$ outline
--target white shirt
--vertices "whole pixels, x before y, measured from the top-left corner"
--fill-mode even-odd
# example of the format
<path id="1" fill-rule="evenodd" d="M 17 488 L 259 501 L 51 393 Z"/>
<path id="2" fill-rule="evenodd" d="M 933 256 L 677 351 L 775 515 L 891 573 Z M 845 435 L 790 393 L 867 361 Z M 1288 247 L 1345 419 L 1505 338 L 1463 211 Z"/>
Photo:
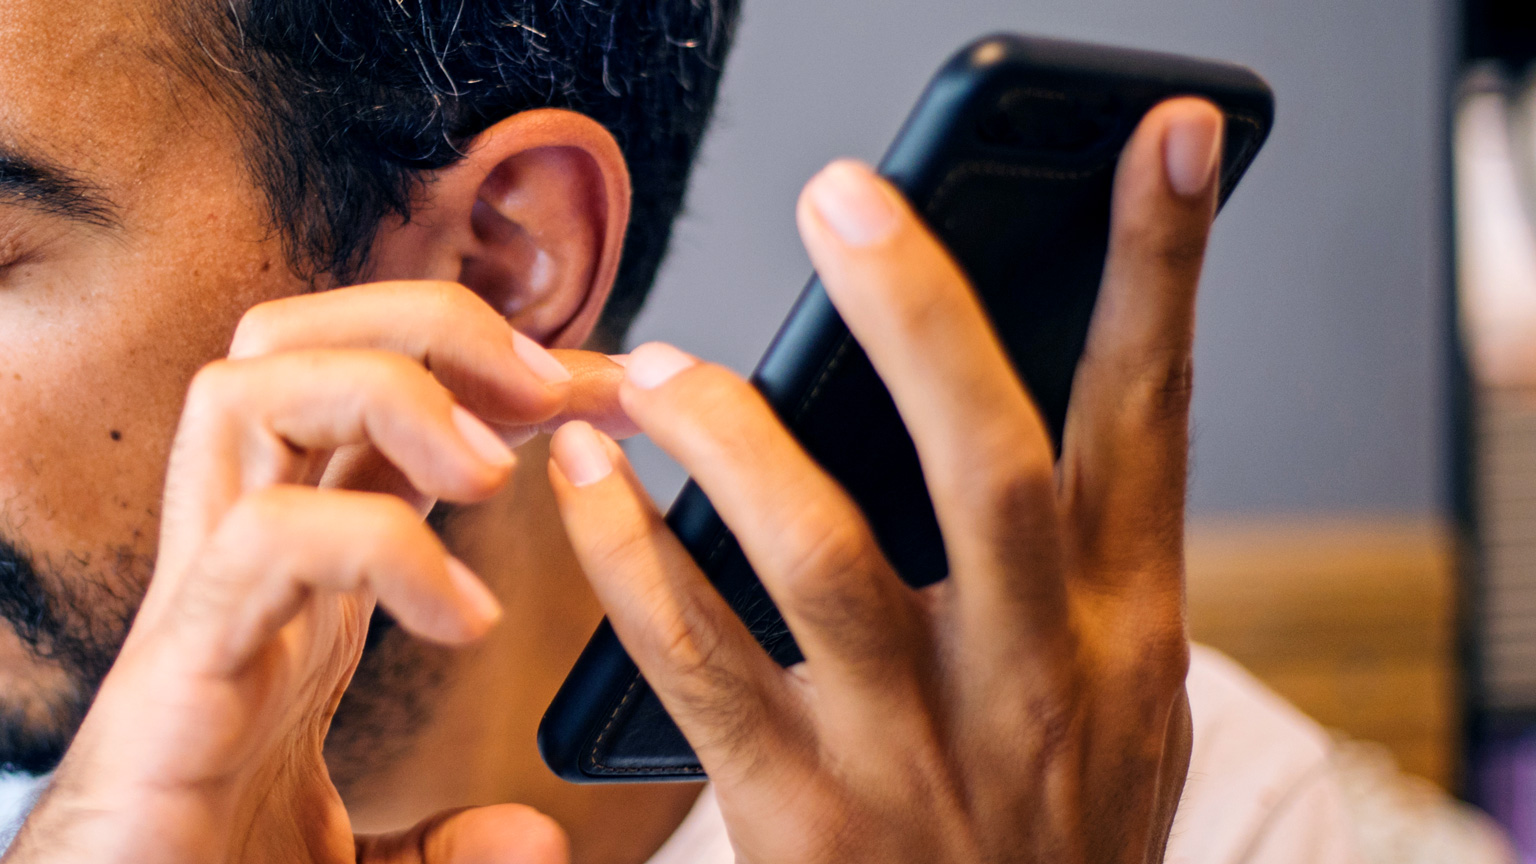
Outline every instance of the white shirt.
<path id="1" fill-rule="evenodd" d="M 43 781 L 34 778 L 0 774 L 0 854 L 3 854 L 41 790 Z"/>
<path id="2" fill-rule="evenodd" d="M 1331 741 L 1323 729 L 1269 691 L 1228 658 L 1211 649 L 1195 645 L 1187 684 L 1195 729 L 1190 771 L 1165 860 L 1172 864 L 1359 864 L 1348 819 L 1330 768 Z M 732 864 L 735 860 L 715 798 L 707 787 L 690 814 L 648 864 Z"/>
<path id="3" fill-rule="evenodd" d="M 1337 745 L 1325 730 L 1269 690 L 1229 658 L 1209 648 L 1194 645 L 1187 684 L 1195 730 L 1191 765 L 1164 864 L 1515 864 L 1515 856 L 1501 832 L 1487 818 L 1422 781 L 1405 778 L 1382 752 L 1353 744 Z M 689 816 L 649 864 L 732 864 L 734 858 L 715 798 L 707 788 Z"/>
<path id="4" fill-rule="evenodd" d="M 1348 793 L 1333 741 L 1322 728 L 1266 688 L 1234 662 L 1210 648 L 1195 645 L 1187 684 L 1195 729 L 1191 766 L 1166 856 L 1166 864 L 1374 864 L 1377 860 L 1406 861 L 1400 850 L 1384 860 L 1361 843 L 1360 806 Z M 1401 841 L 1430 824 L 1455 826 L 1437 833 L 1448 856 L 1417 859 L 1489 864 L 1511 860 L 1495 831 L 1449 802 L 1436 799 L 1433 814 L 1420 810 L 1409 819 L 1377 820 Z M 734 852 L 712 791 L 707 787 L 684 821 L 648 864 L 735 864 Z M 0 777 L 0 852 L 36 795 L 37 781 Z M 1393 802 L 1377 795 L 1375 810 L 1392 809 Z"/>

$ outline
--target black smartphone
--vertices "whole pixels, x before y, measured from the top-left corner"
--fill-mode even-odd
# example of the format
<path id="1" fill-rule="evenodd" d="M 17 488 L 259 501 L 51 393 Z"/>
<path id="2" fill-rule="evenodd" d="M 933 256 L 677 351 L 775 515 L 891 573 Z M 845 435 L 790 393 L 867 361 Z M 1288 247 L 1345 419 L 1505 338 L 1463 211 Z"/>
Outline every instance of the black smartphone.
<path id="1" fill-rule="evenodd" d="M 879 169 L 905 195 L 967 273 L 1059 447 L 1075 370 L 1082 354 L 1105 263 L 1109 234 L 1112 183 L 1120 153 L 1140 120 L 1155 104 L 1175 96 L 1196 95 L 1214 102 L 1227 117 L 1219 199 L 1224 203 L 1264 143 L 1273 120 L 1273 94 L 1261 78 L 1243 67 L 1171 55 L 1012 35 L 995 35 L 971 44 L 934 77 Z M 928 585 L 947 576 L 944 546 L 911 439 L 886 389 L 818 283 L 814 278 L 792 310 L 752 378 L 805 449 L 856 499 L 893 566 L 913 586 Z M 538 741 L 543 758 L 560 777 L 576 782 L 699 780 L 704 775 L 692 750 L 605 621 L 589 643 L 542 720 Z M 731 533 L 697 485 L 687 484 L 666 520 L 719 591 L 776 661 L 787 666 L 802 659 L 797 646 Z"/>

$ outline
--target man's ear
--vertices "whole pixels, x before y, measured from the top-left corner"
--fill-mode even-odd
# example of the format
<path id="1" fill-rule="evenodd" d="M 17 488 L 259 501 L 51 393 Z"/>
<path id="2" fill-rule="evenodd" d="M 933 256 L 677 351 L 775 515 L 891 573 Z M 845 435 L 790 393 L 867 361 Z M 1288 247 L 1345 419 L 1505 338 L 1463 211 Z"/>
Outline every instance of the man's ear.
<path id="1" fill-rule="evenodd" d="M 425 279 L 461 282 L 505 315 L 515 328 L 548 347 L 575 348 L 586 342 L 597 322 L 617 276 L 630 209 L 630 176 L 620 148 L 611 134 L 594 120 L 568 110 L 544 109 L 519 113 L 494 125 L 471 141 L 465 159 L 432 175 L 419 195 L 409 222 L 386 225 L 376 240 L 368 276 L 374 280 Z"/>

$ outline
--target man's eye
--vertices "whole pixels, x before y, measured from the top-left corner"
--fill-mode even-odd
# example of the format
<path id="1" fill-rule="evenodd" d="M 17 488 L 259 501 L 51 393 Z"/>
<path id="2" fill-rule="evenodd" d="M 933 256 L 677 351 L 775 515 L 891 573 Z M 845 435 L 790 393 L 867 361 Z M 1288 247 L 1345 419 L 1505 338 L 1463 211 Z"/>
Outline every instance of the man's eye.
<path id="1" fill-rule="evenodd" d="M 0 275 L 6 270 L 28 262 L 38 253 L 38 246 L 28 234 L 32 233 L 18 226 L 10 226 L 0 223 Z"/>
<path id="2" fill-rule="evenodd" d="M 11 267 L 24 257 L 24 252 L 21 234 L 23 233 L 14 226 L 7 226 L 0 222 L 0 268 Z"/>

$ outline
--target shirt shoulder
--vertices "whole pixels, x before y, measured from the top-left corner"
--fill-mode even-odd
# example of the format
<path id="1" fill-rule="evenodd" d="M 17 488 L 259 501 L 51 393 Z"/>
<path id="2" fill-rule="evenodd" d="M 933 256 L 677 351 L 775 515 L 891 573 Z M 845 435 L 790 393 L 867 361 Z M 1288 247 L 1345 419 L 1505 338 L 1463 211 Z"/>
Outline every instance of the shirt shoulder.
<path id="1" fill-rule="evenodd" d="M 4 854 L 43 787 L 46 781 L 41 779 L 19 775 L 0 773 L 0 857 Z"/>
<path id="2" fill-rule="evenodd" d="M 1264 686 L 1238 664 L 1213 649 L 1194 645 L 1187 684 L 1194 727 L 1194 741 L 1189 773 L 1165 860 L 1170 864 L 1282 864 L 1287 861 L 1314 864 L 1352 864 L 1360 860 L 1346 802 L 1334 768 L 1334 742 L 1323 728 Z"/>
<path id="3" fill-rule="evenodd" d="M 1344 805 L 1332 769 L 1332 742 L 1322 728 L 1265 687 L 1233 661 L 1210 648 L 1194 646 L 1187 685 L 1195 728 L 1191 767 L 1166 858 L 1167 864 L 1354 864 L 1357 860 Z M 735 859 L 712 789 L 707 787 L 686 819 L 648 864 L 731 864 Z"/>
<path id="4" fill-rule="evenodd" d="M 712 786 L 706 786 L 688 815 L 673 834 L 646 864 L 734 864 L 736 859 Z"/>

